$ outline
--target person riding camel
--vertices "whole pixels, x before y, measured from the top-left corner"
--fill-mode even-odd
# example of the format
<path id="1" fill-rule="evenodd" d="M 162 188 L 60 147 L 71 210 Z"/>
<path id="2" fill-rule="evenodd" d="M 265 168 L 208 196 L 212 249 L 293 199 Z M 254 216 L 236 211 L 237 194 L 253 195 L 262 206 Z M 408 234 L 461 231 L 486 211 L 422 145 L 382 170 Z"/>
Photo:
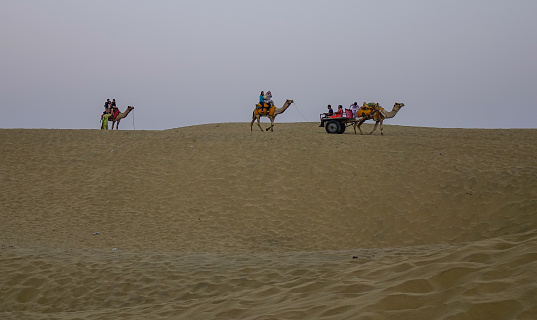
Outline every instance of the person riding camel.
<path id="1" fill-rule="evenodd" d="M 265 108 L 264 107 L 265 100 L 264 95 L 264 91 L 261 91 L 259 98 L 259 103 L 257 109 L 258 109 L 262 112 Z"/>
<path id="2" fill-rule="evenodd" d="M 116 102 L 114 98 L 111 103 L 111 117 L 110 117 L 112 120 L 116 118 L 119 113 L 119 110 L 117 106 L 116 107 Z"/>
<path id="3" fill-rule="evenodd" d="M 107 101 L 105 101 L 104 108 L 105 110 L 109 110 L 110 108 L 111 103 L 110 99 L 107 99 Z"/>
<path id="4" fill-rule="evenodd" d="M 259 102 L 262 107 L 264 104 L 264 91 L 261 91 L 259 98 Z"/>
<path id="5" fill-rule="evenodd" d="M 264 102 L 267 106 L 266 111 L 268 115 L 268 113 L 273 103 L 272 99 L 272 95 L 270 91 L 267 91 L 266 95 L 264 97 Z"/>

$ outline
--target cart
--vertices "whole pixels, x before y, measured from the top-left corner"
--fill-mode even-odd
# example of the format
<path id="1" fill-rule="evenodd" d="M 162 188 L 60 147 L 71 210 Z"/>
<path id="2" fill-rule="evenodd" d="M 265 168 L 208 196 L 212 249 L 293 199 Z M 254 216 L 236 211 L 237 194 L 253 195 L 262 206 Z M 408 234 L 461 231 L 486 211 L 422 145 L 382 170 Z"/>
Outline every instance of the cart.
<path id="1" fill-rule="evenodd" d="M 343 134 L 348 126 L 354 125 L 358 120 L 352 117 L 352 112 L 350 109 L 346 109 L 344 114 L 339 117 L 322 117 L 323 114 L 321 114 L 321 122 L 320 127 L 324 127 L 327 133 L 332 134 Z"/>

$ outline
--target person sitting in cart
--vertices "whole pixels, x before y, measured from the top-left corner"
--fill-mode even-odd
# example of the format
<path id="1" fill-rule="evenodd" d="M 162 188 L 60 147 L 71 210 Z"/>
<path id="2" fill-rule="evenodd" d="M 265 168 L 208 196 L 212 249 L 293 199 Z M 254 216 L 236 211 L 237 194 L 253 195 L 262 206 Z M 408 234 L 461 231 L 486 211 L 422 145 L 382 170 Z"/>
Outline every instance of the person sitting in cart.
<path id="1" fill-rule="evenodd" d="M 327 118 L 331 117 L 334 113 L 334 112 L 330 104 L 327 105 L 328 112 L 322 113 L 320 115 L 320 119 Z M 321 127 L 323 127 L 322 123 L 320 126 Z"/>
<path id="2" fill-rule="evenodd" d="M 338 107 L 338 111 L 336 111 L 333 117 L 343 117 L 343 109 L 342 105 L 339 105 Z"/>
<path id="3" fill-rule="evenodd" d="M 334 113 L 334 112 L 330 104 L 328 105 L 327 106 L 328 112 L 324 113 L 323 112 L 324 117 L 329 117 L 333 115 Z"/>

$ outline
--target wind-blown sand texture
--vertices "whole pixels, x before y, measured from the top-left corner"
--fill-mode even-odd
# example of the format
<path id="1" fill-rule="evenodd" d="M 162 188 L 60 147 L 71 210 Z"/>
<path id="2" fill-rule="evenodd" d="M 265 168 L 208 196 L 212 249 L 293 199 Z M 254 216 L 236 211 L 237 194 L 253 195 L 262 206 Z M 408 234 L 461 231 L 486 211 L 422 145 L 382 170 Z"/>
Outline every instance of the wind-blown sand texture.
<path id="1" fill-rule="evenodd" d="M 205 124 L 162 131 L 42 130 L 0 129 L 0 319 L 444 319 L 537 319 L 537 130 L 489 130 L 447 129 L 385 126 L 385 135 L 357 136 L 350 130 L 341 135 L 329 135 L 315 123 L 277 123 L 274 132 L 249 131 L 249 123 Z"/>

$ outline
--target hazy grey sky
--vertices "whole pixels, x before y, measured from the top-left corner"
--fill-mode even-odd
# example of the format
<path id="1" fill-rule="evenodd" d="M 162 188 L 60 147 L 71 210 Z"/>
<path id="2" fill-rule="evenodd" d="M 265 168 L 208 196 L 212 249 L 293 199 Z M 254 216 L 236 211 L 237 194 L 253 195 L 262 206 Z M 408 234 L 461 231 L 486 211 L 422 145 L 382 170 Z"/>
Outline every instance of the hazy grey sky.
<path id="1" fill-rule="evenodd" d="M 389 110 L 395 102 L 404 102 L 406 106 L 389 124 L 417 126 L 477 128 L 537 128 L 537 0 L 339 1 L 289 0 L 165 1 L 117 0 L 59 1 L 0 0 L 0 128 L 100 128 L 99 119 L 105 100 L 115 98 L 122 112 L 128 104 L 135 106 L 134 117 L 136 129 L 165 129 L 204 123 L 231 122 L 248 122 L 261 90 L 271 90 L 277 105 L 281 106 L 286 99 L 293 99 L 297 103 L 277 118 L 277 122 L 317 121 L 327 104 L 348 106 L 353 102 L 376 101 Z M 121 129 L 134 129 L 130 115 L 121 125 Z"/>

